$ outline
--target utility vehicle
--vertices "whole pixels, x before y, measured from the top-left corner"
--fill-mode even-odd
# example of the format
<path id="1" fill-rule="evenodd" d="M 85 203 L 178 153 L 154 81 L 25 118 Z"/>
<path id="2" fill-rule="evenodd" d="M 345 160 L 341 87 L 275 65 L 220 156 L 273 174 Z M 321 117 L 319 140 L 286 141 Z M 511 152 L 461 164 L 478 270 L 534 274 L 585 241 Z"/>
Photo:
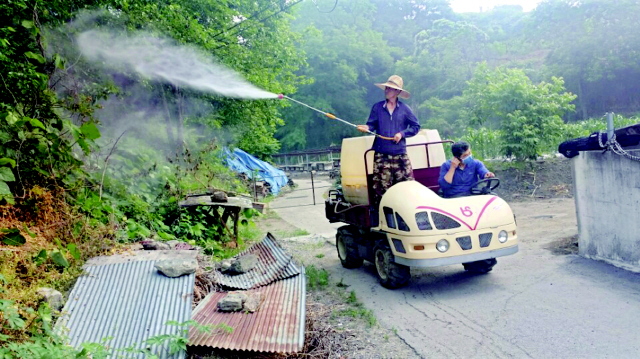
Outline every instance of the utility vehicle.
<path id="1" fill-rule="evenodd" d="M 373 136 L 349 138 L 343 140 L 341 152 L 341 190 L 331 190 L 325 202 L 326 216 L 330 222 L 342 222 L 346 224 L 338 229 L 336 236 L 336 245 L 339 258 L 344 268 L 358 268 L 366 260 L 374 264 L 380 283 L 387 288 L 396 288 L 404 285 L 410 280 L 410 267 L 429 267 L 462 264 L 465 270 L 480 273 L 488 273 L 497 262 L 497 257 L 515 254 L 518 250 L 518 238 L 515 218 L 509 205 L 493 192 L 499 185 L 499 179 L 493 178 L 480 181 L 473 186 L 471 196 L 448 199 L 439 196 L 438 179 L 441 165 L 446 159 L 443 144 L 452 141 L 442 141 L 436 130 L 422 130 L 415 136 L 407 139 L 407 152 L 412 164 L 415 181 L 406 181 L 394 185 L 383 195 L 378 208 L 372 208 Z"/>

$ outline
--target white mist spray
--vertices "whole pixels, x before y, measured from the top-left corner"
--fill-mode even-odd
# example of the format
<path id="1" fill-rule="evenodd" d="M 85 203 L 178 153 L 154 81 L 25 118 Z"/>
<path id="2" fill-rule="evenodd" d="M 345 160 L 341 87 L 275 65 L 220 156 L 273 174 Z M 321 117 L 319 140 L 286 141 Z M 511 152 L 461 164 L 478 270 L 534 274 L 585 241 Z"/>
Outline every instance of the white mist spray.
<path id="1" fill-rule="evenodd" d="M 148 35 L 135 35 L 126 37 L 95 30 L 91 30 L 81 33 L 78 37 L 78 46 L 83 55 L 92 61 L 104 61 L 107 65 L 118 66 L 123 66 L 151 79 L 166 81 L 177 86 L 184 87 L 228 97 L 251 99 L 259 99 L 278 98 L 278 95 L 258 88 L 248 82 L 232 70 L 207 58 L 197 51 L 187 46 L 177 46 L 168 40 Z"/>

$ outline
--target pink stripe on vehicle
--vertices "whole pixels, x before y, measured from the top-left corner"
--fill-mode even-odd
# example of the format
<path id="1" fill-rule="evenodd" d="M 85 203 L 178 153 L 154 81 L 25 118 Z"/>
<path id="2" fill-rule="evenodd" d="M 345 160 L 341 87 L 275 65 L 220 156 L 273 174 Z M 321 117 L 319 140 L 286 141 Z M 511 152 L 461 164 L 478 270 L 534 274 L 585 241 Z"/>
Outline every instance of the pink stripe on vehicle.
<path id="1" fill-rule="evenodd" d="M 463 220 L 456 216 L 446 211 L 442 210 L 438 208 L 426 206 L 419 206 L 415 208 L 417 209 L 423 209 L 435 211 L 444 214 L 453 218 L 462 223 L 466 226 L 471 230 L 476 230 L 480 220 L 484 213 L 486 209 L 497 197 L 496 198 L 495 196 L 490 199 L 487 202 L 483 207 L 481 211 L 473 228 Z"/>

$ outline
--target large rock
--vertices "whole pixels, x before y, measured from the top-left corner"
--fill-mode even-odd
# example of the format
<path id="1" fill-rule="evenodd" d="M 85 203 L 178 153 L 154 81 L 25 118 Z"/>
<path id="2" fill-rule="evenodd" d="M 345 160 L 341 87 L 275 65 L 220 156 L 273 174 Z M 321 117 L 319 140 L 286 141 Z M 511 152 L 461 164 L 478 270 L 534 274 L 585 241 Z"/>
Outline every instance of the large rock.
<path id="1" fill-rule="evenodd" d="M 253 254 L 249 254 L 244 256 L 240 257 L 234 262 L 233 262 L 231 266 L 227 271 L 230 274 L 240 274 L 248 272 L 256 266 L 258 261 L 258 256 Z"/>
<path id="2" fill-rule="evenodd" d="M 228 197 L 226 193 L 222 191 L 215 191 L 211 197 L 212 202 L 228 202 Z"/>
<path id="3" fill-rule="evenodd" d="M 254 292 L 250 294 L 249 294 L 244 304 L 244 310 L 252 313 L 258 310 L 265 298 L 264 294 L 261 292 Z"/>
<path id="4" fill-rule="evenodd" d="M 185 243 L 177 240 L 169 240 L 171 241 L 166 242 L 170 247 L 170 249 L 176 249 L 176 246 L 181 243 Z"/>
<path id="5" fill-rule="evenodd" d="M 230 292 L 229 294 L 220 300 L 217 304 L 218 310 L 224 312 L 230 312 L 239 311 L 243 309 L 243 305 L 247 298 L 246 294 L 242 292 Z"/>
<path id="6" fill-rule="evenodd" d="M 231 259 L 226 259 L 221 262 L 221 269 L 223 272 L 229 270 L 229 269 L 232 265 L 235 260 Z"/>
<path id="7" fill-rule="evenodd" d="M 198 261 L 194 258 L 189 259 L 175 259 L 159 261 L 155 264 L 155 268 L 166 276 L 174 278 L 175 277 L 179 277 L 186 274 L 190 274 L 195 272 L 198 267 Z"/>
<path id="8" fill-rule="evenodd" d="M 171 248 L 170 244 L 158 241 L 152 240 L 148 240 L 146 241 L 142 241 L 141 243 L 144 249 L 147 250 L 170 250 Z"/>
<path id="9" fill-rule="evenodd" d="M 171 249 L 176 250 L 196 250 L 199 248 L 196 246 L 194 246 L 188 243 L 176 240 L 172 240 L 165 243 L 169 244 Z"/>
<path id="10" fill-rule="evenodd" d="M 44 297 L 45 301 L 49 304 L 50 308 L 55 310 L 59 310 L 64 306 L 63 298 L 62 294 L 58 291 L 51 288 L 42 287 L 37 290 L 37 294 Z"/>

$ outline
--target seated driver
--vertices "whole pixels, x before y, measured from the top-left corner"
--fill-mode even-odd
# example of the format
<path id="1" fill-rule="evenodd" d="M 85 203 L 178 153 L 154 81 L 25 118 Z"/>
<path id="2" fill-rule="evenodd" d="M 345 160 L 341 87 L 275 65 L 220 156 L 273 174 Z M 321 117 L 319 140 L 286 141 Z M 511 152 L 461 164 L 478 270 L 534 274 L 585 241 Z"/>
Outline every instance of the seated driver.
<path id="1" fill-rule="evenodd" d="M 438 181 L 445 198 L 452 198 L 465 196 L 469 196 L 472 186 L 481 179 L 496 177 L 493 173 L 488 171 L 484 164 L 480 160 L 473 159 L 469 142 L 461 141 L 453 144 L 451 150 L 454 157 L 442 164 Z"/>

